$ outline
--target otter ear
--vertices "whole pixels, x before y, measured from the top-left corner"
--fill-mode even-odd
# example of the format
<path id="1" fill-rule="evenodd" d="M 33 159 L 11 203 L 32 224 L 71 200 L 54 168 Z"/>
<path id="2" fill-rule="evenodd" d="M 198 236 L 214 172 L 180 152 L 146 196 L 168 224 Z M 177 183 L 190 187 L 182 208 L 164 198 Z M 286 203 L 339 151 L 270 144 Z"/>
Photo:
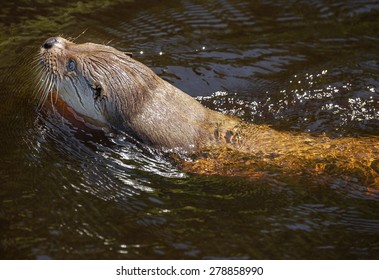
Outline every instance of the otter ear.
<path id="1" fill-rule="evenodd" d="M 133 54 L 129 52 L 124 52 L 126 55 L 132 58 L 133 56 Z"/>

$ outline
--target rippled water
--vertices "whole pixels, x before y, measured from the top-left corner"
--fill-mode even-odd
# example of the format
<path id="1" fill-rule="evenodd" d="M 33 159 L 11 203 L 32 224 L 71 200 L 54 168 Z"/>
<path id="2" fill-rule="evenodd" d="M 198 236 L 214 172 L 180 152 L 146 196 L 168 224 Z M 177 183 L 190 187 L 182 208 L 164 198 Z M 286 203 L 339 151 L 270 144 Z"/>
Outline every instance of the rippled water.
<path id="1" fill-rule="evenodd" d="M 0 255 L 2 259 L 79 259 L 230 258 L 293 259 L 377 259 L 379 255 L 379 195 L 377 191 L 351 178 L 347 181 L 337 176 L 327 183 L 311 183 L 305 178 L 286 182 L 276 183 L 245 178 L 187 174 L 179 170 L 165 157 L 133 143 L 124 135 L 78 124 L 64 118 L 51 107 L 36 112 L 34 58 L 45 38 L 56 35 L 78 37 L 75 41 L 103 43 L 134 53 L 134 57 L 151 67 L 159 75 L 198 99 L 210 108 L 238 116 L 254 123 L 269 124 L 280 130 L 291 130 L 315 134 L 326 133 L 333 137 L 379 137 L 379 119 L 379 3 L 375 1 L 238 1 L 231 0 L 197 1 L 80 1 L 25 1 L 3 2 L 0 17 L 0 79 L 1 83 L 0 122 Z"/>

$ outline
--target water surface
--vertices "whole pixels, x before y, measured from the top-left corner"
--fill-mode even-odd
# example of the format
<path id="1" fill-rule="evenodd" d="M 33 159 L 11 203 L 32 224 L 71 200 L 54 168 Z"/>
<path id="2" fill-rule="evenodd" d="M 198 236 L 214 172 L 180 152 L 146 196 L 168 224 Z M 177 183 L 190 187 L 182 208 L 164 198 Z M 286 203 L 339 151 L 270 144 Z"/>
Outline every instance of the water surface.
<path id="1" fill-rule="evenodd" d="M 2 259 L 194 259 L 211 258 L 274 259 L 377 259 L 379 255 L 379 194 L 353 178 L 348 181 L 338 177 L 326 184 L 311 183 L 304 177 L 292 182 L 275 183 L 244 178 L 187 174 L 179 170 L 165 157 L 134 144 L 124 135 L 91 127 L 78 126 L 56 113 L 53 107 L 36 111 L 34 58 L 44 40 L 51 36 L 62 35 L 84 42 L 88 41 L 105 44 L 134 53 L 134 57 L 151 67 L 156 73 L 213 109 L 238 116 L 247 121 L 270 125 L 279 130 L 327 134 L 332 137 L 377 137 L 379 129 L 379 3 L 375 1 L 238 1 L 231 0 L 197 1 L 100 1 L 25 1 L 3 2 L 0 17 L 0 128 L 0 255 Z"/>

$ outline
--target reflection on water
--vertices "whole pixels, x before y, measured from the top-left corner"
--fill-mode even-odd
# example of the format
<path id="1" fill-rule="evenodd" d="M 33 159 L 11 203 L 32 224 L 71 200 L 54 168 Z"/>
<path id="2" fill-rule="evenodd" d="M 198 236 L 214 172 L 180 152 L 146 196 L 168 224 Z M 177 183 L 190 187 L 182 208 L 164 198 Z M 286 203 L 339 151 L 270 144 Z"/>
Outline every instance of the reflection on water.
<path id="1" fill-rule="evenodd" d="M 324 84 L 328 70 L 324 70 L 320 73 L 310 74 L 306 73 L 302 78 L 295 74 L 287 83 L 287 88 L 280 90 L 280 96 L 267 97 L 268 92 L 263 96 L 252 97 L 247 100 L 239 98 L 237 93 L 232 94 L 220 91 L 214 93 L 210 96 L 203 96 L 197 97 L 202 103 L 218 110 L 226 114 L 238 116 L 248 121 L 256 123 L 261 121 L 275 123 L 278 127 L 309 132 L 328 132 L 339 136 L 346 135 L 354 132 L 350 130 L 352 126 L 356 132 L 377 135 L 379 114 L 376 97 L 375 99 L 376 94 L 369 94 L 376 92 L 374 86 L 367 86 L 365 94 L 345 98 L 353 89 L 353 85 L 348 82 L 344 83 L 332 84 Z"/>
<path id="2" fill-rule="evenodd" d="M 0 191 L 0 254 L 2 258 L 62 259 L 123 258 L 275 258 L 358 259 L 378 258 L 379 249 L 377 238 L 379 232 L 378 191 L 351 178 L 347 181 L 337 176 L 327 183 L 312 183 L 302 177 L 284 182 L 217 176 L 203 176 L 183 173 L 166 157 L 130 141 L 127 135 L 72 122 L 63 117 L 50 106 L 36 113 L 33 60 L 40 44 L 48 37 L 61 34 L 76 37 L 86 30 L 76 41 L 104 43 L 134 53 L 134 57 L 151 67 L 162 77 L 197 98 L 206 106 L 256 123 L 269 124 L 280 130 L 292 130 L 317 134 L 326 133 L 334 137 L 377 137 L 379 126 L 378 35 L 379 4 L 368 1 L 335 1 L 329 4 L 322 1 L 237 1 L 231 0 L 201 1 L 109 1 L 105 4 L 101 1 L 41 1 L 9 1 L 3 4 L 0 23 L 1 94 L 0 113 L 0 175 L 2 179 Z M 372 167 L 379 172 L 379 166 Z"/>

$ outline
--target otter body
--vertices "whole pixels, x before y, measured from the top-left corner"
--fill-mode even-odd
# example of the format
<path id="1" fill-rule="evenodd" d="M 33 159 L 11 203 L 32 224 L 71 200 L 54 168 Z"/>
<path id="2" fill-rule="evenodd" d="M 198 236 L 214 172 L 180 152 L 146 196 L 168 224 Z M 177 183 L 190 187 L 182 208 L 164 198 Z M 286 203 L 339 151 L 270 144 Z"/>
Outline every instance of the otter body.
<path id="1" fill-rule="evenodd" d="M 196 100 L 159 77 L 150 69 L 130 56 L 111 47 L 91 43 L 77 44 L 60 37 L 52 37 L 45 41 L 40 50 L 40 60 L 42 67 L 42 77 L 43 101 L 53 92 L 76 112 L 97 122 L 125 131 L 139 141 L 159 149 L 180 149 L 194 152 L 194 161 L 180 164 L 183 170 L 211 174 L 244 175 L 267 169 L 284 170 L 283 174 L 300 174 L 304 172 L 319 174 L 324 172 L 358 174 L 366 182 L 379 182 L 378 168 L 379 142 L 377 137 L 357 139 L 345 138 L 333 140 L 327 137 L 312 137 L 306 134 L 296 134 L 276 131 L 268 127 L 244 123 L 240 120 L 205 108 Z"/>
<path id="2" fill-rule="evenodd" d="M 42 46 L 40 53 L 41 61 L 46 75 L 45 80 L 50 83 L 46 88 L 55 90 L 60 98 L 78 113 L 97 121 L 125 131 L 142 142 L 158 148 L 182 148 L 186 150 L 194 150 L 202 146 L 214 144 L 218 141 L 212 132 L 222 123 L 231 129 L 239 122 L 232 118 L 205 108 L 196 100 L 157 76 L 151 69 L 135 60 L 129 55 L 107 46 L 90 43 L 76 44 L 60 37 L 54 37 L 48 39 Z"/>

